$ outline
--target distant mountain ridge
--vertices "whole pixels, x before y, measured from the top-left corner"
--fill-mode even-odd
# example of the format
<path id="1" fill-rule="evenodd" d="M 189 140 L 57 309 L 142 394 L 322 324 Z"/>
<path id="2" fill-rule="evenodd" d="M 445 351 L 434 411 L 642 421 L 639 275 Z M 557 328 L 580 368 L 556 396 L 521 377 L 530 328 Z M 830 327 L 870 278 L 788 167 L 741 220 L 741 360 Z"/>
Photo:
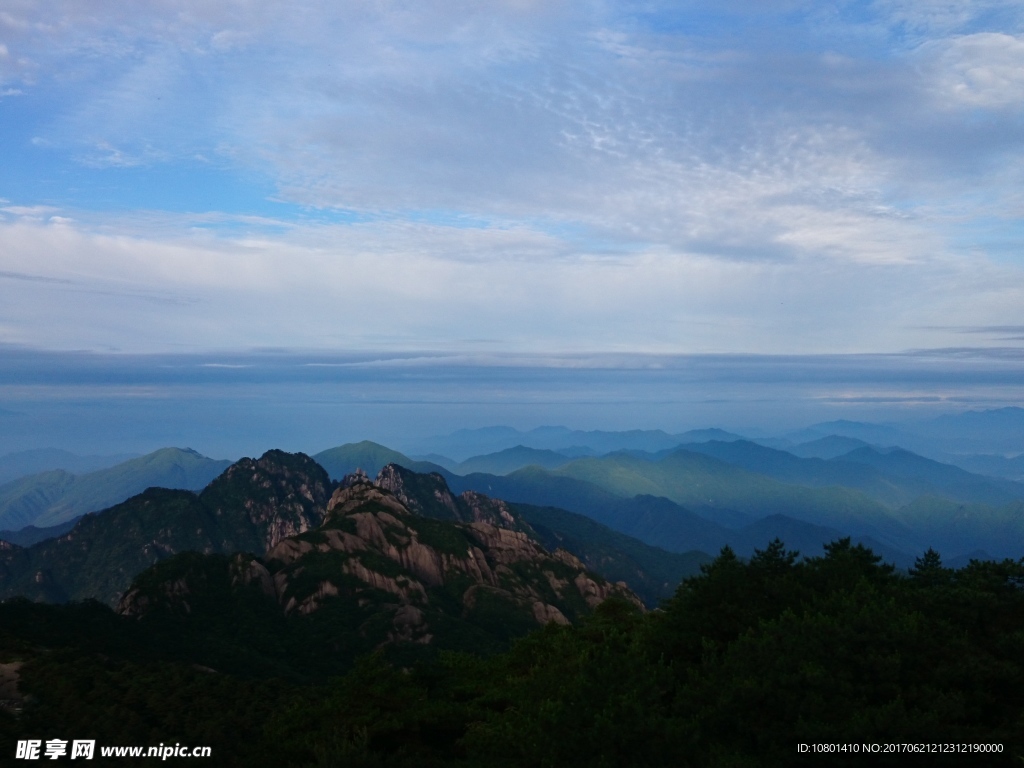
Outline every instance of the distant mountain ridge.
<path id="1" fill-rule="evenodd" d="M 491 454 L 519 446 L 541 450 L 557 451 L 573 448 L 579 453 L 579 448 L 584 447 L 597 454 L 601 454 L 619 450 L 640 450 L 653 452 L 672 448 L 682 443 L 713 439 L 723 440 L 741 439 L 741 436 L 719 429 L 700 429 L 673 435 L 662 430 L 590 431 L 573 430 L 558 426 L 539 427 L 525 432 L 508 427 L 500 426 L 469 430 L 459 430 L 448 435 L 435 437 L 423 442 L 419 453 L 439 453 L 460 462 L 474 456 Z"/>
<path id="2" fill-rule="evenodd" d="M 686 450 L 678 450 L 657 461 L 648 461 L 624 453 L 577 460 L 551 473 L 593 483 L 616 495 L 627 498 L 638 495 L 662 496 L 711 518 L 718 509 L 737 511 L 754 519 L 779 514 L 859 535 L 886 536 L 901 533 L 893 529 L 902 527 L 888 515 L 886 508 L 857 491 L 840 487 L 816 488 L 779 482 L 765 475 L 749 471 L 712 457 Z"/>
<path id="3" fill-rule="evenodd" d="M 784 482 L 816 487 L 839 486 L 858 490 L 894 510 L 923 496 L 930 495 L 966 503 L 981 503 L 998 506 L 1024 498 L 1024 485 L 972 474 L 955 466 L 940 463 L 901 449 L 879 449 L 864 445 L 829 460 L 796 457 L 790 452 L 772 449 L 747 441 L 711 442 L 682 446 L 684 450 L 711 456 L 730 464 Z"/>
<path id="4" fill-rule="evenodd" d="M 333 480 L 338 481 L 360 469 L 369 476 L 376 476 L 384 466 L 393 463 L 418 472 L 448 471 L 434 463 L 414 460 L 402 453 L 371 441 L 362 441 L 357 443 L 349 443 L 314 454 L 312 458 L 324 468 Z"/>
<path id="5" fill-rule="evenodd" d="M 975 410 L 896 424 L 859 421 L 844 419 L 821 422 L 772 436 L 759 437 L 757 442 L 805 457 L 834 458 L 838 453 L 822 454 L 828 441 L 842 438 L 876 446 L 897 446 L 931 458 L 939 459 L 944 454 L 1024 454 L 1024 407 L 1008 407 L 986 410 Z M 561 426 L 547 426 L 525 431 L 506 426 L 493 426 L 476 429 L 466 429 L 420 441 L 408 447 L 409 452 L 419 455 L 434 453 L 452 458 L 457 463 L 473 456 L 490 454 L 520 445 L 541 450 L 561 451 L 574 448 L 574 455 L 603 454 L 620 450 L 637 450 L 655 453 L 686 443 L 748 439 L 752 437 L 714 428 L 692 430 L 675 434 L 660 430 L 576 430 Z M 815 447 L 816 441 L 827 441 Z"/>
<path id="6" fill-rule="evenodd" d="M 827 436 L 788 447 L 784 449 L 796 456 L 804 458 L 834 459 L 858 448 L 867 447 L 871 444 L 859 439 L 835 435 L 827 435 Z"/>
<path id="7" fill-rule="evenodd" d="M 941 457 L 946 463 L 953 464 L 972 473 L 1012 480 L 1016 482 L 1024 482 L 1024 454 L 1008 457 L 996 454 L 949 454 Z"/>
<path id="8" fill-rule="evenodd" d="M 0 456 L 0 486 L 21 477 L 54 470 L 61 470 L 74 474 L 83 474 L 107 468 L 138 457 L 138 454 L 124 454 L 104 456 L 81 456 L 64 450 L 52 448 L 44 448 L 21 451 Z"/>
<path id="9" fill-rule="evenodd" d="M 135 575 L 148 566 L 180 553 L 193 552 L 229 555 L 238 551 L 260 554 L 286 538 L 317 527 L 324 516 L 332 484 L 324 468 L 305 455 L 270 451 L 258 460 L 243 459 L 229 467 L 198 495 L 188 491 L 152 488 L 109 509 L 84 516 L 70 531 L 66 524 L 54 529 L 27 529 L 22 547 L 0 542 L 0 599 L 20 595 L 53 603 L 92 597 L 114 605 Z M 441 475 L 417 473 L 390 463 L 381 469 L 375 485 L 395 496 L 408 509 L 427 518 L 460 523 L 486 523 L 525 534 L 543 546 L 562 547 L 598 574 L 615 574 L 613 581 L 627 580 L 651 608 L 670 595 L 681 579 L 693 575 L 710 556 L 699 552 L 673 553 L 651 547 L 570 512 L 552 509 L 523 509 L 469 490 L 458 497 L 452 494 Z M 538 524 L 539 533 L 527 519 Z"/>
<path id="10" fill-rule="evenodd" d="M 199 491 L 231 465 L 231 461 L 210 459 L 190 449 L 164 448 L 147 455 L 83 475 L 74 475 L 62 470 L 55 470 L 17 479 L 0 487 L 0 529 L 19 530 L 29 525 L 40 527 L 55 526 L 87 513 L 110 507 L 151 487 L 159 487 Z"/>
<path id="11" fill-rule="evenodd" d="M 534 448 L 518 445 L 491 454 L 472 457 L 449 468 L 452 472 L 462 475 L 475 473 L 506 474 L 526 466 L 538 466 L 548 469 L 554 469 L 570 462 L 572 458 L 556 451 Z"/>
<path id="12" fill-rule="evenodd" d="M 675 575 L 693 571 L 702 552 L 713 553 L 726 543 L 744 557 L 777 536 L 806 555 L 817 554 L 823 544 L 847 535 L 903 567 L 930 545 L 952 561 L 975 554 L 1017 558 L 1024 552 L 1024 485 L 971 473 L 897 447 L 881 447 L 855 437 L 830 434 L 780 450 L 718 430 L 692 431 L 692 442 L 654 450 L 627 448 L 594 456 L 583 438 L 662 442 L 682 436 L 655 431 L 589 432 L 547 428 L 532 431 L 544 439 L 577 441 L 565 451 L 519 445 L 440 466 L 368 441 L 337 446 L 313 457 L 326 469 L 327 485 L 360 469 L 377 476 L 391 464 L 418 474 L 402 481 L 420 489 L 403 501 L 420 514 L 442 520 L 459 505 L 451 500 L 468 492 L 506 500 L 527 533 L 548 546 L 562 546 L 599 574 L 620 573 L 651 606 Z M 171 483 L 196 482 L 182 466 L 221 470 L 229 462 L 214 462 L 191 451 L 167 449 L 104 471 L 109 482 L 57 470 L 0 487 L 0 528 L 12 529 L 28 518 L 32 522 L 17 547 L 6 547 L 0 580 L 21 579 L 35 566 L 33 588 L 26 579 L 20 587 L 48 600 L 88 595 L 46 574 L 60 575 L 67 531 L 46 521 L 76 512 L 71 502 L 95 503 L 102 489 L 112 506 L 134 494 L 130 482 L 161 485 L 152 475 L 177 462 L 179 471 L 166 473 Z M 200 537 L 188 544 L 146 523 L 135 529 L 156 560 L 184 549 L 228 553 L 231 548 Z M 205 513 L 179 497 L 152 495 L 151 523 L 162 504 L 179 516 L 183 526 L 211 530 L 209 525 L 195 525 Z M 122 549 L 108 562 L 124 562 L 119 583 L 150 556 L 139 558 Z M 221 504 L 223 510 L 258 506 L 258 494 L 252 489 Z M 99 549 L 120 547 L 117 536 L 86 527 Z M 820 426 L 868 435 L 873 425 L 840 421 Z M 503 428 L 482 434 L 507 438 L 529 434 Z M 287 524 L 275 536 L 292 535 Z M 580 515 L 604 527 L 593 529 Z M 440 491 L 431 472 L 447 487 Z M 45 549 L 49 554 L 41 560 L 32 559 Z M 88 568 L 101 569 L 94 558 Z"/>
<path id="13" fill-rule="evenodd" d="M 610 528 L 653 546 L 679 553 L 695 550 L 714 553 L 727 545 L 742 556 L 748 556 L 777 537 L 805 555 L 817 555 L 824 545 L 850 533 L 841 528 L 800 520 L 777 512 L 760 518 L 725 509 L 704 510 L 699 514 L 663 496 L 639 495 L 629 498 L 614 494 L 591 482 L 558 475 L 536 468 L 526 468 L 506 476 L 476 475 L 449 478 L 449 483 L 456 489 L 475 489 L 510 500 L 516 507 L 525 504 L 537 507 L 552 506 L 583 515 Z M 857 542 L 867 542 L 889 561 L 905 568 L 913 563 L 914 556 L 907 550 L 877 541 L 873 536 L 853 534 Z"/>
<path id="14" fill-rule="evenodd" d="M 955 454 L 1024 453 L 1024 408 L 1013 406 L 1001 408 L 969 411 L 942 415 L 928 419 L 897 424 L 878 424 L 845 420 L 818 423 L 784 435 L 789 440 L 798 443 L 833 435 L 859 439 L 874 445 L 896 446 L 932 457 L 945 453 Z"/>
<path id="15" fill-rule="evenodd" d="M 572 462 L 552 471 L 530 466 L 504 476 L 481 474 L 447 477 L 453 489 L 473 489 L 520 503 L 557 507 L 583 514 L 642 541 L 671 550 L 699 549 L 713 552 L 726 543 L 744 555 L 776 535 L 805 554 L 815 554 L 838 535 L 851 536 L 903 567 L 930 546 L 952 559 L 982 550 L 991 556 L 1016 558 L 1024 554 L 1024 529 L 1018 524 L 1020 501 L 991 505 L 942 497 L 934 485 L 918 477 L 893 478 L 871 466 L 842 460 L 806 460 L 758 446 L 736 442 L 727 444 L 704 443 L 699 449 L 717 453 L 736 451 L 732 459 L 760 460 L 764 456 L 779 458 L 779 468 L 759 467 L 770 474 L 758 473 L 694 451 L 680 450 L 656 460 L 626 452 Z M 898 504 L 883 505 L 857 489 L 828 484 L 829 476 L 790 478 L 784 483 L 768 475 L 811 471 L 836 473 L 875 484 L 891 483 Z M 958 471 L 917 456 L 909 464 L 944 473 L 952 490 L 970 496 L 973 481 L 984 481 L 981 491 L 1003 493 L 1003 487 L 978 476 L 967 476 L 971 483 L 959 487 Z M 970 531 L 957 521 L 957 514 L 973 520 Z M 794 484 L 797 478 L 814 486 Z M 872 451 L 871 455 L 885 459 L 885 455 Z"/>

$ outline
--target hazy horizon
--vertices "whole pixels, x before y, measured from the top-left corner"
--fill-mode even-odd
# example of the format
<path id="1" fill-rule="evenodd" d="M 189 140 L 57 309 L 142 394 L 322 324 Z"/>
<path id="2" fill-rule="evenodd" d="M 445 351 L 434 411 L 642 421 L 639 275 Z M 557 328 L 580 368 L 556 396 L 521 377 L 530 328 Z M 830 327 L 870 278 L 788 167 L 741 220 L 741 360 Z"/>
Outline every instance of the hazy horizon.
<path id="1" fill-rule="evenodd" d="M 42 352 L 8 347 L 0 350 L 0 453 L 49 446 L 84 453 L 146 452 L 168 445 L 187 446 L 211 456 L 232 458 L 278 448 L 312 453 L 341 443 L 370 439 L 402 449 L 459 429 L 506 425 L 525 430 L 551 424 L 586 430 L 661 429 L 670 433 L 715 426 L 753 436 L 778 434 L 835 418 L 909 424 L 947 413 L 1003 407 L 1022 402 L 1024 358 L 1014 352 L 980 355 L 951 350 L 900 355 L 768 356 L 744 355 L 661 356 L 623 355 L 531 356 L 472 356 L 264 351 L 241 354 L 147 355 Z"/>

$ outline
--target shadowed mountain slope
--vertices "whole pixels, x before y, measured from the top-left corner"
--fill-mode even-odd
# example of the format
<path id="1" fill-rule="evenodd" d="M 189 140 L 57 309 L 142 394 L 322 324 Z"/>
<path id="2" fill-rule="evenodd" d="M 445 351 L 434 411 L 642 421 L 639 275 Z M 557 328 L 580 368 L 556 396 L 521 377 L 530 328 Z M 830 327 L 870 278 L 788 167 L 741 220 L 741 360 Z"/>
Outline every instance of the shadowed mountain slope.
<path id="1" fill-rule="evenodd" d="M 894 478 L 871 466 L 838 460 L 827 461 L 819 458 L 800 458 L 786 451 L 773 449 L 747 441 L 725 442 L 712 441 L 703 444 L 680 446 L 684 450 L 709 456 L 736 467 L 771 478 L 783 483 L 819 488 L 842 487 L 860 491 L 870 498 L 890 508 L 897 508 L 934 489 L 928 483 L 911 479 Z"/>
<path id="2" fill-rule="evenodd" d="M 91 597 L 113 605 L 138 573 L 155 562 L 183 551 L 232 553 L 238 551 L 262 552 L 286 537 L 315 527 L 322 519 L 330 491 L 329 478 L 320 466 L 304 455 L 270 451 L 258 460 L 242 459 L 214 480 L 201 494 L 180 490 L 152 488 L 101 513 L 85 515 L 69 533 L 24 548 L 10 546 L 0 553 L 0 598 L 22 595 L 31 599 L 58 602 Z"/>
<path id="3" fill-rule="evenodd" d="M 510 504 L 472 490 L 465 490 L 458 496 L 453 495 L 443 477 L 436 473 L 426 475 L 418 474 L 397 465 L 389 465 L 382 470 L 376 481 L 379 486 L 390 491 L 413 511 L 436 519 L 463 522 L 482 521 L 524 533 L 552 551 L 561 547 L 580 559 L 587 567 L 612 581 L 624 581 L 651 608 L 670 595 L 683 578 L 697 573 L 701 563 L 709 559 L 709 555 L 690 547 L 683 552 L 670 552 L 604 525 L 589 517 L 562 509 L 524 504 Z"/>
<path id="4" fill-rule="evenodd" d="M 540 507 L 524 504 L 511 504 L 512 509 L 529 524 L 544 546 L 550 550 L 562 548 L 572 552 L 591 570 L 611 581 L 627 583 L 649 608 L 653 608 L 673 594 L 682 580 L 697 575 L 702 565 L 712 560 L 711 554 L 696 550 L 674 552 L 643 542 L 640 538 L 624 534 L 583 515 L 551 507 Z"/>
<path id="5" fill-rule="evenodd" d="M 506 476 L 476 475 L 448 478 L 451 486 L 458 489 L 476 489 L 521 504 L 556 507 L 588 517 L 611 529 L 650 545 L 676 553 L 695 551 L 714 553 L 727 544 L 744 557 L 778 536 L 792 542 L 794 547 L 807 554 L 817 554 L 825 544 L 851 533 L 841 528 L 801 520 L 779 513 L 761 518 L 722 508 L 704 508 L 697 514 L 665 497 L 642 494 L 627 498 L 615 495 L 592 483 L 547 472 L 538 468 L 526 468 Z M 903 566 L 913 561 L 912 553 L 922 548 L 913 543 L 905 548 L 873 539 L 868 533 L 853 534 L 858 541 L 874 541 L 874 545 L 888 560 Z"/>
<path id="6" fill-rule="evenodd" d="M 55 526 L 40 528 L 33 526 L 28 526 L 17 531 L 0 530 L 0 540 L 23 547 L 27 547 L 50 538 L 55 538 L 71 530 L 77 523 L 80 518 L 75 519 Z"/>
<path id="7" fill-rule="evenodd" d="M 900 448 L 881 450 L 870 447 L 861 447 L 842 456 L 832 462 L 855 463 L 872 467 L 891 477 L 927 485 L 935 495 L 966 503 L 978 503 L 992 505 L 1005 505 L 1024 498 L 1024 484 L 977 475 L 955 466 L 938 462 Z"/>
<path id="8" fill-rule="evenodd" d="M 783 482 L 814 487 L 838 486 L 857 490 L 892 509 L 903 506 L 923 496 L 936 496 L 960 502 L 1002 505 L 1024 498 L 1024 485 L 971 474 L 957 467 L 936 462 L 901 449 L 879 450 L 869 447 L 860 447 L 840 457 L 829 460 L 797 457 L 788 452 L 769 448 L 746 441 L 724 442 L 713 441 L 701 444 L 682 446 L 685 450 L 708 455 L 730 464 Z"/>
<path id="9" fill-rule="evenodd" d="M 938 551 L 948 553 L 952 557 L 981 552 L 999 558 L 1020 559 L 1024 554 L 1024 502 L 1017 501 L 1000 507 L 978 504 L 963 504 L 945 499 L 921 498 L 894 513 L 915 532 L 918 539 Z"/>
<path id="10" fill-rule="evenodd" d="M 717 509 L 732 510 L 757 518 L 778 514 L 857 535 L 870 535 L 899 548 L 910 544 L 903 525 L 888 514 L 886 508 L 855 490 L 838 487 L 815 488 L 781 483 L 764 475 L 747 471 L 711 457 L 680 449 L 661 460 L 654 462 L 623 454 L 577 460 L 551 473 L 590 482 L 612 493 L 627 498 L 640 494 L 666 497 L 683 506 L 710 516 Z"/>

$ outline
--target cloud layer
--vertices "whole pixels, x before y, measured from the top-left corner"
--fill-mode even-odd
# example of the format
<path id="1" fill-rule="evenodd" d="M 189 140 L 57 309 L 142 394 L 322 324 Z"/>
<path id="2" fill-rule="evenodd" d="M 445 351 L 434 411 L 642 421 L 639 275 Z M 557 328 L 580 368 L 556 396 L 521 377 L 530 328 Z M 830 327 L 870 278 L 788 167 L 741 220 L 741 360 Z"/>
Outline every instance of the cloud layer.
<path id="1" fill-rule="evenodd" d="M 0 341 L 47 348 L 154 350 L 256 347 L 433 349 L 505 352 L 615 351 L 823 353 L 1007 343 L 952 328 L 1024 325 L 1021 215 L 1024 211 L 1024 17 L 1018 4 L 989 2 L 760 3 L 494 2 L 369 3 L 155 2 L 128 9 L 122 4 L 11 1 L 0 15 L 0 110 L 14 149 L 0 164 Z"/>

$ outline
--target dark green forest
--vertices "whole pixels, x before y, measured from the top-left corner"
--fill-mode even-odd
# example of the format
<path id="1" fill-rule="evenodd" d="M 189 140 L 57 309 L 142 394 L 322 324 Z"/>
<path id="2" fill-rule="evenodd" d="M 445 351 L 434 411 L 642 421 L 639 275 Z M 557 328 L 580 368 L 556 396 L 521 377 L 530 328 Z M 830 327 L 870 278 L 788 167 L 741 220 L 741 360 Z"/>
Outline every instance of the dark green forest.
<path id="1" fill-rule="evenodd" d="M 14 599 L 0 605 L 0 664 L 20 660 L 23 701 L 0 711 L 0 749 L 12 756 L 16 738 L 95 738 L 99 744 L 180 743 L 213 746 L 212 764 L 227 766 L 763 766 L 799 764 L 798 744 L 1002 745 L 1002 754 L 867 755 L 852 751 L 806 756 L 807 764 L 850 765 L 880 764 L 1015 765 L 1024 758 L 1024 561 L 976 562 L 955 571 L 929 550 L 908 573 L 895 571 L 869 550 L 846 539 L 831 543 L 820 557 L 801 558 L 777 540 L 745 561 L 726 548 L 657 610 L 644 613 L 626 601 L 609 600 L 574 626 L 552 625 L 477 653 L 416 644 L 332 649 L 323 642 L 325 627 L 302 617 L 262 616 L 257 602 L 212 600 L 189 614 L 127 618 L 94 601 L 50 606 Z M 456 637 L 441 645 L 464 649 Z"/>

